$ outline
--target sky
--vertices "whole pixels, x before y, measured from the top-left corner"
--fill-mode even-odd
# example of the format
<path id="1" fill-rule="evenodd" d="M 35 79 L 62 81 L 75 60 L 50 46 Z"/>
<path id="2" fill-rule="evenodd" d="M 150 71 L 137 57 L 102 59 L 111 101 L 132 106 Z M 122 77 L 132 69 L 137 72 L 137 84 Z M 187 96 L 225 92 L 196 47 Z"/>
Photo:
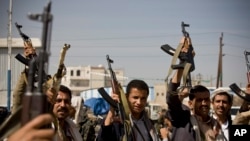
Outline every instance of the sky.
<path id="1" fill-rule="evenodd" d="M 194 77 L 201 73 L 204 85 L 215 86 L 216 82 L 219 51 L 219 38 L 223 35 L 223 61 L 223 86 L 226 87 L 234 82 L 243 87 L 247 84 L 246 72 L 247 72 L 246 60 L 244 54 L 245 50 L 250 51 L 250 0 L 211 0 L 207 1 L 189 0 L 105 0 L 52 0 L 52 7 L 51 11 L 53 18 L 52 22 L 51 53 L 49 60 L 49 74 L 55 73 L 58 66 L 60 51 L 65 43 L 70 44 L 71 48 L 67 52 L 65 62 L 65 66 L 93 66 L 102 65 L 107 67 L 106 54 L 115 62 L 112 65 L 113 69 L 123 69 L 128 80 L 135 79 L 144 79 L 150 86 L 160 83 L 164 83 L 172 57 L 160 49 L 161 45 L 168 44 L 176 48 L 182 36 L 181 25 L 182 20 L 191 26 L 186 28 L 190 35 L 196 55 L 194 59 L 196 68 L 191 74 Z M 16 38 L 20 37 L 14 25 L 16 21 L 23 26 L 22 31 L 31 37 L 37 38 L 41 38 L 42 34 L 42 23 L 37 21 L 30 20 L 27 15 L 31 13 L 35 14 L 43 12 L 44 7 L 48 4 L 48 0 L 13 0 L 12 17 L 12 38 Z M 6 38 L 8 35 L 8 20 L 9 0 L 0 0 L 0 38 Z M 210 82 L 205 80 L 212 80 Z"/>

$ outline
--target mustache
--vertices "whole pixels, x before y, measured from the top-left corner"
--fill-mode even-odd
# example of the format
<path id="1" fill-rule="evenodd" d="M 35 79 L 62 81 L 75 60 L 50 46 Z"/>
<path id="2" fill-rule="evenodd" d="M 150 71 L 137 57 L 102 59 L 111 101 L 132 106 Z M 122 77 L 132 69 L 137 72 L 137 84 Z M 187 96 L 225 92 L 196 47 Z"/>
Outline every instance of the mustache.
<path id="1" fill-rule="evenodd" d="M 58 110 L 58 112 L 68 112 L 69 110 L 68 109 L 64 107 L 60 107 Z"/>
<path id="2" fill-rule="evenodd" d="M 209 109 L 209 106 L 202 106 L 199 108 L 205 108 Z"/>

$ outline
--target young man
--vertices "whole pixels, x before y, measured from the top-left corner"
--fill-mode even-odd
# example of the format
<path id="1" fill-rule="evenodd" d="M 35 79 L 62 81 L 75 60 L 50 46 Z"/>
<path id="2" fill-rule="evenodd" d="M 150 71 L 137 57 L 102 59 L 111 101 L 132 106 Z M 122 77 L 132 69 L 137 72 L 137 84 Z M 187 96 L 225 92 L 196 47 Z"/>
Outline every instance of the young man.
<path id="1" fill-rule="evenodd" d="M 214 91 L 211 98 L 212 102 L 213 112 L 213 117 L 217 120 L 221 127 L 222 133 L 224 134 L 225 138 L 226 141 L 229 141 L 229 129 L 232 124 L 231 113 L 230 115 L 230 110 L 232 106 L 232 101 L 233 103 L 232 97 L 229 93 L 223 90 L 218 89 Z"/>
<path id="2" fill-rule="evenodd" d="M 58 127 L 57 134 L 57 140 L 59 141 L 65 138 L 68 140 L 81 141 L 82 141 L 82 138 L 80 134 L 79 130 L 74 122 L 69 118 L 71 105 L 71 97 L 72 99 L 71 91 L 68 87 L 61 85 L 60 86 L 59 91 L 55 101 L 55 103 L 53 106 L 53 113 L 57 120 L 58 125 L 54 125 Z"/>
<path id="3" fill-rule="evenodd" d="M 126 97 L 131 111 L 130 118 L 132 132 L 128 137 L 128 141 L 157 141 L 159 140 L 157 136 L 157 134 L 152 121 L 150 120 L 145 111 L 146 103 L 147 105 L 147 100 L 149 93 L 149 88 L 147 84 L 143 81 L 141 80 L 133 80 L 128 83 L 126 90 Z M 120 120 L 118 120 L 113 108 L 111 107 L 101 127 L 97 140 L 100 141 L 120 141 L 124 135 L 124 128 L 121 123 Z M 119 100 L 118 95 L 113 93 L 112 96 L 113 100 L 119 102 Z"/>

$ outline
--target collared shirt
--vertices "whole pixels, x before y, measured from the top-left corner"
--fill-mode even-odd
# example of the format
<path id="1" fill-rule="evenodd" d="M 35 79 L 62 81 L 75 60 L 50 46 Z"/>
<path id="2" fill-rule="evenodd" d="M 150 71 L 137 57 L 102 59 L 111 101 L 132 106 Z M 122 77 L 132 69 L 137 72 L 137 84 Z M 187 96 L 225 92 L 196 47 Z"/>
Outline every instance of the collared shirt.
<path id="1" fill-rule="evenodd" d="M 228 119 L 226 122 L 221 125 L 221 128 L 224 135 L 227 140 L 228 141 L 229 141 L 229 126 L 228 128 L 229 124 Z"/>
<path id="2" fill-rule="evenodd" d="M 222 124 L 221 125 L 221 130 L 224 137 L 225 139 L 226 137 L 226 141 L 229 141 L 229 122 L 230 121 L 226 120 L 227 121 Z M 217 116 L 213 115 L 212 115 L 215 120 L 217 120 Z"/>

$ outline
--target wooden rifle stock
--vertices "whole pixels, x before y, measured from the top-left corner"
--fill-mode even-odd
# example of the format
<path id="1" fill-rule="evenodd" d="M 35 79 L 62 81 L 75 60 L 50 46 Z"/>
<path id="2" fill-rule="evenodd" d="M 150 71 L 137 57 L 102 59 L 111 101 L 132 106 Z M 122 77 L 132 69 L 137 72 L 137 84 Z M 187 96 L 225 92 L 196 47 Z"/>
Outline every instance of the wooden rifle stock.
<path id="1" fill-rule="evenodd" d="M 111 65 L 111 63 L 115 62 L 109 58 L 109 55 L 106 56 L 107 59 L 109 72 L 110 72 L 111 81 L 111 85 L 113 93 L 120 95 L 119 87 L 119 83 L 116 77 L 115 73 L 112 68 Z"/>
<path id="2" fill-rule="evenodd" d="M 66 55 L 66 51 L 70 48 L 70 44 L 64 44 L 64 46 L 61 50 L 60 53 L 59 64 L 57 72 L 53 78 L 52 87 L 53 88 L 56 90 L 56 94 L 59 90 L 59 89 L 61 82 L 62 77 L 66 74 L 66 68 L 64 64 L 65 57 Z"/>

